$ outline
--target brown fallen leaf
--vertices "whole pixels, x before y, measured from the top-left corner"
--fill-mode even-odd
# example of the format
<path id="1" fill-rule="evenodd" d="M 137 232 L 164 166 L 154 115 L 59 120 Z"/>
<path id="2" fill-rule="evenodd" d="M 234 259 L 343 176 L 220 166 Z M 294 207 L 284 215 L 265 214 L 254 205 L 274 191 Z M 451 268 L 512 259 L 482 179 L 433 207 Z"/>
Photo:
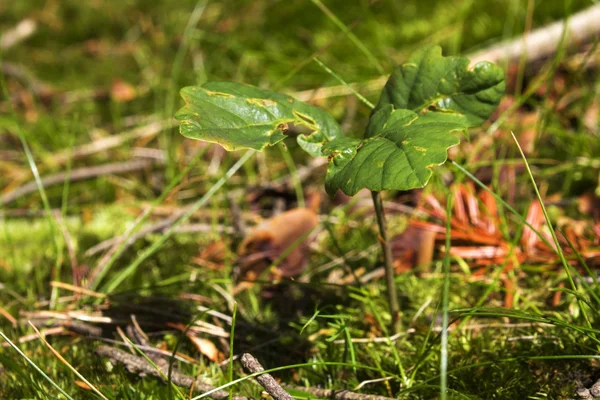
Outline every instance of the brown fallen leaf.
<path id="1" fill-rule="evenodd" d="M 292 277 L 297 275 L 306 267 L 309 248 L 308 236 L 318 224 L 318 218 L 316 212 L 311 209 L 299 208 L 284 212 L 265 221 L 252 230 L 239 247 L 239 264 L 240 269 L 239 278 L 246 280 L 255 280 L 271 265 L 278 260 L 277 274 L 284 277 Z"/>
<path id="2" fill-rule="evenodd" d="M 110 96 L 113 101 L 120 103 L 124 102 L 128 102 L 136 98 L 137 94 L 135 88 L 130 84 L 121 80 L 115 80 L 112 85 L 110 89 Z"/>
<path id="3" fill-rule="evenodd" d="M 195 345 L 199 352 L 205 356 L 210 360 L 214 362 L 220 362 L 224 360 L 224 355 L 219 351 L 214 343 L 209 340 L 202 338 L 196 336 L 189 332 L 185 334 L 191 342 Z"/>
<path id="4" fill-rule="evenodd" d="M 436 231 L 429 229 L 425 226 L 415 225 L 411 224 L 405 231 L 398 235 L 394 236 L 391 240 L 392 254 L 394 261 L 394 268 L 399 272 L 405 272 L 415 267 L 429 264 L 432 260 L 434 251 L 436 235 Z"/>
<path id="5" fill-rule="evenodd" d="M 198 256 L 192 259 L 194 263 L 206 268 L 213 270 L 219 270 L 223 268 L 226 257 L 227 249 L 227 245 L 222 241 L 214 241 L 209 244 L 202 250 Z"/>
<path id="6" fill-rule="evenodd" d="M 224 357 L 223 353 L 219 351 L 215 344 L 210 340 L 199 337 L 191 330 L 187 329 L 185 325 L 178 323 L 170 323 L 169 326 L 173 328 L 177 329 L 185 333 L 186 337 L 195 345 L 199 352 L 210 360 L 214 362 L 219 362 L 223 361 L 225 357 Z"/>

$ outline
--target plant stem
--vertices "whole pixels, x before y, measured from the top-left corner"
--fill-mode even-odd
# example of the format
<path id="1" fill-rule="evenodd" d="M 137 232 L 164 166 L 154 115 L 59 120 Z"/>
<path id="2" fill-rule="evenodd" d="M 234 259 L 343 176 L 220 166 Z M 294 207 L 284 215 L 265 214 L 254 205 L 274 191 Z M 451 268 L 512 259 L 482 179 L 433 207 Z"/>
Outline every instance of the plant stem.
<path id="1" fill-rule="evenodd" d="M 392 317 L 392 333 L 396 333 L 400 331 L 401 327 L 399 303 L 395 283 L 395 271 L 393 265 L 391 250 L 387 238 L 386 223 L 383 203 L 380 192 L 373 191 L 371 192 L 379 229 L 379 238 L 384 256 L 385 267 L 390 313 Z"/>

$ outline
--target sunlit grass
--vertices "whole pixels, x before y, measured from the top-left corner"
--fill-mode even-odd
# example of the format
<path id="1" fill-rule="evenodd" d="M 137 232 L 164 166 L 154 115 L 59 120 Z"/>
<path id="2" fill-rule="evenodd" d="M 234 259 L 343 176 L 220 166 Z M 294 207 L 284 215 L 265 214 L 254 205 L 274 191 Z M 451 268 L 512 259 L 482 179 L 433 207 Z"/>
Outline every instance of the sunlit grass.
<path id="1" fill-rule="evenodd" d="M 292 174 L 291 204 L 302 204 L 305 191 L 322 183 L 294 178 L 306 161 L 291 145 L 257 157 L 237 153 L 218 160 L 211 148 L 195 149 L 172 131 L 124 142 L 114 148 L 56 164 L 54 156 L 148 123 L 148 118 L 170 118 L 178 103 L 177 88 L 203 81 L 239 79 L 260 86 L 276 85 L 286 92 L 365 82 L 384 76 L 414 48 L 436 41 L 452 54 L 463 54 L 524 31 L 527 1 L 499 2 L 378 2 L 316 1 L 312 2 L 208 1 L 189 0 L 171 4 L 151 4 L 139 1 L 90 4 L 73 1 L 41 9 L 27 0 L 12 7 L 2 6 L 1 33 L 29 15 L 39 20 L 39 32 L 3 55 L 2 60 L 27 67 L 33 76 L 51 84 L 59 94 L 49 102 L 28 95 L 29 88 L 8 77 L 9 90 L 26 96 L 13 113 L 0 113 L 0 192 L 59 171 L 129 159 L 142 154 L 166 158 L 169 162 L 135 174 L 108 176 L 44 188 L 0 209 L 0 305 L 14 316 L 41 308 L 63 310 L 74 304 L 59 301 L 72 293 L 49 284 L 53 280 L 72 283 L 72 267 L 59 224 L 51 214 L 62 210 L 62 222 L 74 240 L 78 264 L 95 267 L 102 256 L 85 256 L 85 251 L 103 240 L 123 234 L 131 235 L 162 212 L 192 206 L 181 221 L 200 213 L 209 226 L 232 225 L 226 190 L 238 191 L 242 212 L 251 213 L 244 194 L 252 187 Z M 271 282 L 261 282 L 235 299 L 226 296 L 231 285 L 232 248 L 222 270 L 210 271 L 193 264 L 192 259 L 212 240 L 231 241 L 217 232 L 183 234 L 170 230 L 148 236 L 129 247 L 119 246 L 92 287 L 110 295 L 112 303 L 156 295 L 175 298 L 183 291 L 210 298 L 209 308 L 231 317 L 233 299 L 238 307 L 226 357 L 252 351 L 276 377 L 299 386 L 319 386 L 408 399 L 455 398 L 555 398 L 572 396 L 576 382 L 597 379 L 598 317 L 599 293 L 592 266 L 585 265 L 572 242 L 572 252 L 586 268 L 579 270 L 562 261 L 563 268 L 521 263 L 514 309 L 501 309 L 506 289 L 499 284 L 505 265 L 493 265 L 479 278 L 456 269 L 452 258 L 439 255 L 430 266 L 402 274 L 396 281 L 403 298 L 403 332 L 395 338 L 387 334 L 390 319 L 382 281 L 343 286 L 327 283 L 330 271 L 317 269 L 331 261 L 330 254 L 343 258 L 344 271 L 370 270 L 378 264 L 377 251 L 354 258 L 346 254 L 378 244 L 370 215 L 353 212 L 356 200 L 336 208 L 323 199 L 326 227 L 309 261 L 310 281 L 286 282 L 283 301 L 276 303 L 263 294 Z M 523 87 L 523 94 L 487 129 L 488 136 L 504 130 L 523 106 L 543 110 L 534 154 L 520 159 L 509 137 L 459 155 L 436 175 L 435 182 L 425 193 L 445 194 L 445 179 L 470 180 L 498 200 L 504 237 L 513 264 L 523 229 L 528 226 L 552 249 L 554 244 L 525 220 L 526 204 L 535 200 L 544 204 L 546 193 L 560 193 L 567 204 L 598 179 L 599 140 L 582 126 L 580 113 L 593 103 L 599 83 L 597 77 L 581 72 L 569 124 L 540 99 L 539 88 L 550 83 L 560 63 L 558 58 Z M 76 386 L 74 377 L 38 340 L 18 344 L 18 339 L 33 332 L 25 325 L 14 326 L 0 318 L 0 333 L 8 345 L 0 348 L 0 392 L 16 398 L 95 398 L 93 394 Z M 79 337 L 46 337 L 49 342 L 108 399 L 167 399 L 187 396 L 157 379 L 133 377 L 121 365 L 111 369 L 92 352 L 97 342 Z M 196 365 L 172 361 L 170 365 L 191 376 L 199 375 L 217 387 L 259 398 L 261 391 L 234 361 L 218 365 L 202 357 L 178 330 L 152 336 L 152 344 L 195 357 Z M 362 133 L 372 104 L 377 102 L 372 93 L 358 93 L 360 101 L 354 112 L 347 97 L 321 99 L 352 132 Z M 528 173 L 519 175 L 516 202 L 511 201 L 499 178 L 501 167 L 527 165 Z M 562 2 L 547 2 L 533 9 L 532 22 L 534 27 L 566 15 Z M 136 88 L 135 99 L 122 103 L 110 98 L 110 87 L 118 79 Z M 181 307 L 192 309 L 190 320 L 214 321 L 186 300 Z M 556 308 L 548 303 L 559 282 L 568 283 Z M 479 169 L 489 167 L 496 171 L 489 185 L 476 177 Z M 95 299 L 82 297 L 77 305 L 90 308 Z M 549 226 L 557 221 L 549 205 L 546 216 Z M 207 172 L 212 160 L 220 161 L 213 176 Z M 572 1 L 573 11 L 589 4 L 585 1 Z M 288 156 L 283 163 L 274 161 L 281 151 Z M 399 231 L 400 216 L 391 228 Z M 531 176 L 536 176 L 536 191 L 531 185 Z M 486 133 L 475 132 L 473 142 Z"/>

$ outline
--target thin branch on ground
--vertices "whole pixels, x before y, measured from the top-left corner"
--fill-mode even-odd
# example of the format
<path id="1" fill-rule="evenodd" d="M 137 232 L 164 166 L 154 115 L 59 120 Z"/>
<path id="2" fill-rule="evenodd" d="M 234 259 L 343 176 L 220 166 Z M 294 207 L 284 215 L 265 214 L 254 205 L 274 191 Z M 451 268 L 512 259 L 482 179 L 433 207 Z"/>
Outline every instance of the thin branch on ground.
<path id="1" fill-rule="evenodd" d="M 565 21 L 561 20 L 552 24 L 539 28 L 529 33 L 525 40 L 520 36 L 512 40 L 496 45 L 473 54 L 467 55 L 473 65 L 477 62 L 483 60 L 494 62 L 519 60 L 522 55 L 526 54 L 526 61 L 530 63 L 549 56 L 558 48 Z M 312 101 L 335 97 L 351 95 L 353 90 L 363 93 L 371 93 L 380 90 L 388 80 L 388 75 L 360 83 L 352 83 L 348 85 L 339 85 L 306 90 L 293 93 L 294 97 L 302 101 Z M 566 48 L 576 48 L 578 44 L 587 41 L 600 34 L 600 26 L 597 22 L 600 18 L 600 5 L 595 5 L 572 16 L 569 22 Z"/>
<path id="2" fill-rule="evenodd" d="M 280 385 L 270 374 L 266 373 L 256 376 L 256 379 L 271 396 L 276 400 L 293 400 L 293 397 L 286 391 Z M 263 367 L 249 352 L 242 355 L 241 360 L 240 360 L 245 370 L 251 373 L 259 373 L 264 371 Z"/>
<path id="3" fill-rule="evenodd" d="M 338 400 L 396 400 L 390 397 L 375 395 L 358 393 L 345 390 L 338 390 L 326 389 L 307 387 L 302 387 L 298 386 L 286 385 L 285 387 L 293 390 L 305 392 L 310 394 L 318 398 L 326 398 Z"/>
<path id="4" fill-rule="evenodd" d="M 103 345 L 96 348 L 96 353 L 100 356 L 109 358 L 114 363 L 121 363 L 130 373 L 138 375 L 147 375 L 159 378 L 164 381 L 161 373 L 166 374 L 168 370 L 159 371 L 149 364 L 147 360 L 142 357 L 134 355 L 122 350 Z M 172 370 L 171 375 L 171 382 L 177 386 L 188 388 L 193 387 L 194 393 L 205 393 L 214 389 L 214 387 L 198 380 L 190 376 L 183 374 L 176 370 Z M 211 393 L 210 397 L 216 400 L 224 400 L 229 398 L 229 391 L 220 390 Z M 232 400 L 248 400 L 246 397 L 239 395 L 234 395 Z"/>
<path id="5" fill-rule="evenodd" d="M 0 36 L 0 50 L 5 51 L 23 41 L 35 33 L 37 29 L 37 24 L 35 20 L 30 18 L 26 18 L 20 22 L 13 28 L 7 31 Z"/>
<path id="6" fill-rule="evenodd" d="M 550 56 L 557 51 L 564 29 L 567 28 L 566 48 L 575 48 L 579 45 L 590 40 L 600 34 L 600 3 L 571 16 L 568 21 L 562 20 L 553 23 L 530 32 L 525 36 L 498 44 L 470 56 L 471 65 L 484 60 L 495 63 L 503 61 L 511 62 L 517 61 L 524 55 L 527 64 Z"/>
<path id="7" fill-rule="evenodd" d="M 90 167 L 85 167 L 72 170 L 70 173 L 62 172 L 47 176 L 41 179 L 41 183 L 44 188 L 55 185 L 64 183 L 67 178 L 72 182 L 85 180 L 107 175 L 116 174 L 121 174 L 143 170 L 148 168 L 155 164 L 161 163 L 159 160 L 151 159 L 142 159 L 123 162 L 111 163 Z M 37 192 L 38 188 L 35 181 L 31 181 L 0 197 L 0 204 L 5 205 L 9 204 L 22 197 L 32 193 Z"/>
<path id="8" fill-rule="evenodd" d="M 184 212 L 175 214 L 171 217 L 164 219 L 142 229 L 129 237 L 129 238 L 122 252 L 139 240 L 150 234 L 164 231 L 174 224 L 180 216 L 184 214 Z M 227 234 L 231 234 L 234 232 L 234 228 L 224 226 L 198 223 L 200 224 L 185 224 L 178 227 L 174 232 L 179 233 L 216 232 Z M 126 234 L 103 241 L 85 251 L 85 255 L 89 257 L 99 253 L 116 245 L 119 246 Z"/>

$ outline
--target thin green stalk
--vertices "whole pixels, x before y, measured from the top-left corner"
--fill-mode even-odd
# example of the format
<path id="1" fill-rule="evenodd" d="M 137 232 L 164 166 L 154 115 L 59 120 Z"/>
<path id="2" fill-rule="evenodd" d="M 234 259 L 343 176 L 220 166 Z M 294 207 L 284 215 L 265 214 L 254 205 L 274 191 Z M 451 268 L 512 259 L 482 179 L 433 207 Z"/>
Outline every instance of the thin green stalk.
<path id="1" fill-rule="evenodd" d="M 443 262 L 444 268 L 444 278 L 442 296 L 442 327 L 441 338 L 440 361 L 440 396 L 441 400 L 447 400 L 447 380 L 448 358 L 448 343 L 449 305 L 450 262 L 451 230 L 451 225 L 453 201 L 452 193 L 448 192 L 447 196 L 446 215 L 446 223 L 445 254 Z"/>
<path id="2" fill-rule="evenodd" d="M 237 310 L 238 302 L 233 302 L 232 320 L 230 332 L 229 355 L 229 359 L 228 374 L 229 382 L 233 381 L 233 359 L 234 351 L 233 353 L 234 343 L 234 336 L 236 321 L 237 314 Z M 229 391 L 229 400 L 233 400 L 233 387 Z"/>
<path id="3" fill-rule="evenodd" d="M 515 93 L 517 97 L 521 95 L 525 73 L 525 68 L 527 61 L 527 55 L 526 46 L 523 46 L 524 50 L 521 55 L 519 61 L 516 80 L 516 84 Z M 523 40 L 525 41 L 531 30 L 533 21 L 534 4 L 534 0 L 528 0 L 527 5 L 527 9 L 525 19 L 525 26 L 523 34 Z"/>
<path id="4" fill-rule="evenodd" d="M 391 251 L 391 247 L 389 245 L 387 235 L 385 215 L 383 204 L 380 192 L 371 191 L 371 192 L 379 229 L 379 239 L 384 256 L 384 260 L 390 313 L 392 318 L 392 330 L 394 334 L 401 331 L 400 308 L 395 283 L 395 273 Z"/>
<path id="5" fill-rule="evenodd" d="M 70 188 L 70 182 L 72 167 L 72 157 L 75 140 L 74 126 L 71 131 L 69 146 L 69 151 L 67 160 L 66 165 L 66 175 L 63 187 L 61 206 L 61 214 L 64 220 L 66 218 L 67 214 L 69 194 Z M 78 116 L 76 116 L 75 121 L 78 121 Z"/>
<path id="6" fill-rule="evenodd" d="M 345 344 L 350 354 L 350 356 L 353 366 L 353 371 L 356 375 L 357 371 L 355 365 L 357 361 L 356 358 L 355 350 L 352 341 L 352 339 L 350 331 L 345 321 L 343 319 L 341 322 L 343 325 L 343 330 L 345 337 Z M 346 361 L 344 358 L 344 362 Z"/>
<path id="7" fill-rule="evenodd" d="M 56 258 L 53 270 L 53 280 L 59 280 L 61 266 L 63 261 L 62 256 L 62 242 L 59 241 L 59 236 L 57 232 L 55 217 L 52 215 L 52 211 L 40 177 L 38 169 L 26 139 L 18 126 L 18 134 L 32 172 L 41 197 L 50 229 L 50 233 L 53 239 L 52 241 L 56 254 Z M 53 290 L 50 300 L 50 308 L 53 309 L 56 305 L 56 301 L 58 292 Z"/>
<path id="8" fill-rule="evenodd" d="M 334 38 L 330 40 L 324 45 L 307 57 L 300 62 L 286 74 L 283 78 L 279 79 L 272 87 L 271 90 L 276 90 L 280 89 L 283 85 L 285 83 L 313 61 L 314 58 L 324 53 L 332 44 L 336 43 L 338 39 L 345 35 L 343 32 L 339 32 Z M 349 27 L 348 29 L 351 30 L 356 26 L 359 20 L 355 20 Z"/>
<path id="9" fill-rule="evenodd" d="M 228 170 L 226 174 L 213 185 L 201 199 L 200 199 L 180 218 L 155 242 L 147 249 L 123 271 L 112 280 L 105 288 L 105 293 L 111 293 L 126 279 L 134 273 L 141 264 L 158 250 L 175 232 L 177 228 L 191 217 L 195 212 L 206 204 L 212 197 L 237 171 L 255 152 L 254 150 L 249 150 Z"/>
<path id="10" fill-rule="evenodd" d="M 179 348 L 191 327 L 195 324 L 199 317 L 205 315 L 205 311 L 200 313 L 194 315 L 194 316 L 188 323 L 183 331 L 181 331 L 173 348 L 169 362 L 167 373 L 168 394 L 168 398 L 171 399 L 172 397 L 172 375 L 175 361 L 176 361 Z"/>
<path id="11" fill-rule="evenodd" d="M 355 269 L 346 262 L 346 255 L 339 243 L 335 235 L 331 222 L 328 220 L 323 220 L 323 225 L 327 230 L 331 239 L 333 244 L 337 251 L 339 256 L 343 259 L 343 264 L 353 277 L 355 282 L 356 287 L 361 287 L 362 285 L 358 276 L 356 273 Z"/>

